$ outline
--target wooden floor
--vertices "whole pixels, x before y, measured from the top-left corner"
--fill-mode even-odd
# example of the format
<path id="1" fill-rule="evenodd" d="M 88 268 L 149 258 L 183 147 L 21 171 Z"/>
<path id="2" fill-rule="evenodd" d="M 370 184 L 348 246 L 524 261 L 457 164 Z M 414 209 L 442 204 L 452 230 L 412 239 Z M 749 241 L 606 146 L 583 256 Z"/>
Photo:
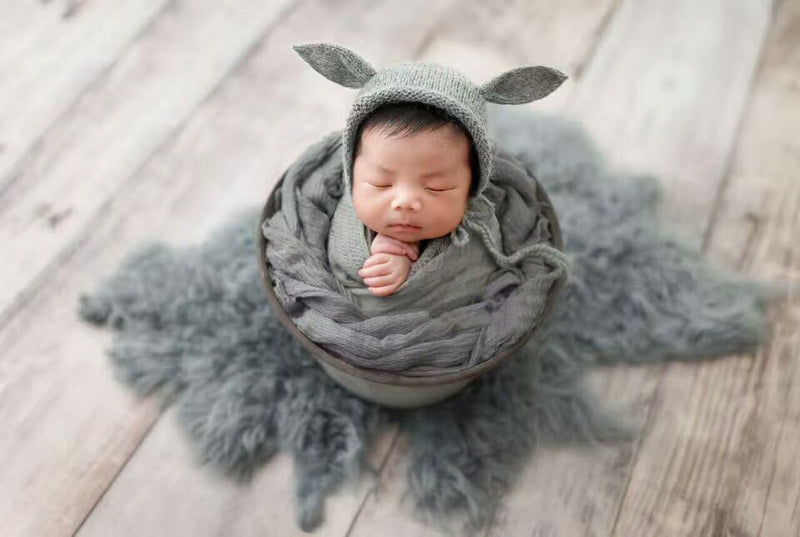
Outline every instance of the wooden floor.
<path id="1" fill-rule="evenodd" d="M 662 178 L 667 192 L 662 218 L 720 264 L 759 278 L 800 280 L 800 0 L 559 0 L 402 0 L 239 0 L 225 3 L 218 0 L 6 0 L 0 18 L 0 425 L 0 533 L 5 536 L 300 536 L 292 518 L 290 458 L 282 453 L 264 467 L 251 487 L 238 486 L 200 467 L 170 408 L 162 412 L 155 399 L 138 400 L 112 377 L 105 353 L 111 334 L 80 324 L 75 311 L 78 294 L 112 272 L 134 243 L 159 239 L 180 245 L 200 240 L 235 209 L 263 201 L 284 167 L 324 133 L 341 128 L 355 93 L 316 74 L 289 46 L 295 42 L 328 41 L 349 46 L 377 67 L 414 58 L 452 64 L 478 83 L 518 65 L 549 65 L 571 77 L 552 96 L 528 106 L 581 120 L 614 165 Z M 592 372 L 590 379 L 604 403 L 636 407 L 644 432 L 635 443 L 597 448 L 564 447 L 536 452 L 508 499 L 490 536 L 800 536 L 800 300 L 795 297 L 772 308 L 776 336 L 761 352 L 695 365 L 672 363 L 651 367 L 614 367 Z M 409 517 L 399 500 L 405 490 L 406 437 L 387 429 L 371 458 L 382 470 L 379 496 L 366 483 L 329 500 L 325 524 L 317 536 L 438 535 Z"/>

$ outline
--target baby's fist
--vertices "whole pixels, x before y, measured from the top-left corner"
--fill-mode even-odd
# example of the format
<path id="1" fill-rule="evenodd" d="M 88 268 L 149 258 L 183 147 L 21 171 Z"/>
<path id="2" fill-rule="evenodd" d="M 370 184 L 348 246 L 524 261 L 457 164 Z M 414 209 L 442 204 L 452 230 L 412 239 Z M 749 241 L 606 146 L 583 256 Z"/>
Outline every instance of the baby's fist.
<path id="1" fill-rule="evenodd" d="M 411 267 L 411 260 L 407 257 L 403 255 L 396 255 L 381 253 L 370 256 L 359 271 L 359 276 L 361 276 L 371 293 L 377 296 L 388 296 L 394 293 L 405 282 Z"/>
<path id="2" fill-rule="evenodd" d="M 383 253 L 407 256 L 411 261 L 416 261 L 419 255 L 419 242 L 407 243 L 380 233 L 377 233 L 371 244 L 370 253 L 374 254 Z"/>

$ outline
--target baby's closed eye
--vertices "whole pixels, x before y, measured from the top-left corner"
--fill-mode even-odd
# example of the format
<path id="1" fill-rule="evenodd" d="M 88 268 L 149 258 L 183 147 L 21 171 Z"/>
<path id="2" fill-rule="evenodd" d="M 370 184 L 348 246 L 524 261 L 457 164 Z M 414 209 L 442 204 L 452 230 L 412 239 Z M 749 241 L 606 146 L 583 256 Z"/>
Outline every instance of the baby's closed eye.
<path id="1" fill-rule="evenodd" d="M 446 186 L 436 185 L 434 186 L 428 186 L 424 187 L 426 191 L 435 192 L 444 192 L 454 190 L 457 188 L 454 186 Z M 367 182 L 369 184 L 377 189 L 386 189 L 391 188 L 392 184 L 386 184 L 374 182 Z"/>

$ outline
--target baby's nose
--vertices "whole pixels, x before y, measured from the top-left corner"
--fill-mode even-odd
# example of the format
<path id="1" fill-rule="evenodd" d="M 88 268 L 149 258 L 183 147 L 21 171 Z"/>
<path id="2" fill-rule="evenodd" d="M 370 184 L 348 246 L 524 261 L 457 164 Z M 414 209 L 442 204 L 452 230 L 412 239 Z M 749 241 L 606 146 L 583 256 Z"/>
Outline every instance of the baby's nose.
<path id="1" fill-rule="evenodd" d="M 416 193 L 405 191 L 407 192 L 398 192 L 393 199 L 392 206 L 395 209 L 405 209 L 418 210 L 421 206 L 421 202 L 418 195 Z"/>
<path id="2" fill-rule="evenodd" d="M 415 211 L 419 209 L 421 205 L 418 200 L 408 199 L 404 199 L 400 200 L 396 200 L 393 204 L 393 209 L 406 209 Z"/>

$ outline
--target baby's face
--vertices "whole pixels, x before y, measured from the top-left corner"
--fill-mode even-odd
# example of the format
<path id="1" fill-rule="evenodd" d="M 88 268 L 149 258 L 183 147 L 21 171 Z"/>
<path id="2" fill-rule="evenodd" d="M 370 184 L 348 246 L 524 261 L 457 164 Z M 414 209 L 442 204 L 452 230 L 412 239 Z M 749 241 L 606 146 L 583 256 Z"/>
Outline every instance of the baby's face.
<path id="1" fill-rule="evenodd" d="M 422 131 L 410 136 L 387 136 L 378 129 L 365 129 L 362 133 L 358 154 L 354 159 L 352 195 L 355 212 L 363 224 L 377 232 L 405 242 L 414 242 L 446 235 L 459 225 L 466 209 L 472 176 L 469 160 L 469 139 L 461 133 L 447 126 L 434 130 Z M 415 227 L 401 227 L 402 222 Z"/>

